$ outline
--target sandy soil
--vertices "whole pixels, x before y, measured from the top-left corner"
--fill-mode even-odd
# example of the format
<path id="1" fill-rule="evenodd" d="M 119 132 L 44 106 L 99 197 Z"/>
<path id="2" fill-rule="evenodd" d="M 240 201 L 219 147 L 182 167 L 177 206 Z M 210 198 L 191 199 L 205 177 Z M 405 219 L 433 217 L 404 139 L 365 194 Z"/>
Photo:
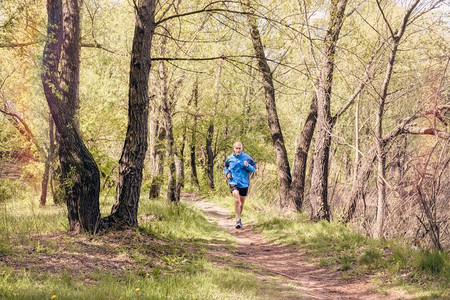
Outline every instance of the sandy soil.
<path id="1" fill-rule="evenodd" d="M 368 278 L 359 278 L 348 280 L 343 279 L 341 272 L 319 267 L 313 263 L 309 263 L 306 255 L 293 248 L 268 242 L 259 234 L 252 230 L 252 224 L 244 222 L 244 229 L 235 229 L 234 218 L 231 217 L 230 211 L 214 204 L 203 200 L 194 195 L 184 195 L 184 200 L 191 202 L 205 212 L 210 222 L 217 222 L 219 226 L 236 238 L 238 246 L 232 251 L 217 246 L 210 251 L 215 260 L 226 264 L 232 261 L 243 263 L 249 270 L 253 270 L 263 280 L 280 280 L 280 298 L 291 299 L 409 299 L 408 295 L 400 291 L 392 291 L 388 294 L 376 292 L 376 287 L 368 282 Z M 231 259 L 222 259 L 231 255 Z"/>

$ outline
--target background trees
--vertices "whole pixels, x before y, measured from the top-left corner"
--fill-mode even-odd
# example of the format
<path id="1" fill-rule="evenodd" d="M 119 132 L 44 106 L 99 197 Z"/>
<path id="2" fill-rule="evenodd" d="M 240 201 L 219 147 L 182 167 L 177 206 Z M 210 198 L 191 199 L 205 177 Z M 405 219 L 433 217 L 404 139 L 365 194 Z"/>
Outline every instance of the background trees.
<path id="1" fill-rule="evenodd" d="M 148 78 L 141 77 L 140 100 L 128 111 L 128 100 L 132 103 L 133 69 L 137 64 L 130 62 L 136 50 L 133 40 L 135 24 L 151 17 L 151 13 L 140 14 L 142 2 L 86 0 L 81 7 L 79 102 L 74 102 L 73 124 L 99 168 L 100 207 L 119 181 L 117 204 L 128 203 L 137 213 L 141 171 L 143 190 L 150 188 L 151 197 L 169 194 L 174 199 L 182 186 L 223 192 L 226 187 L 222 175 L 222 164 L 234 141 L 241 140 L 246 150 L 258 161 L 259 171 L 256 177 L 275 190 L 263 194 L 278 200 L 280 205 L 310 212 L 313 217 L 341 219 L 359 226 L 369 234 L 382 237 L 401 233 L 411 239 L 427 239 L 436 245 L 446 243 L 445 194 L 448 151 L 448 23 L 438 2 L 409 1 L 398 3 L 385 1 L 347 2 L 294 1 L 196 2 L 153 2 L 155 18 L 143 42 L 152 42 L 152 46 L 142 44 L 147 54 L 142 57 L 148 67 Z M 6 173 L 7 160 L 15 159 L 26 150 L 31 160 L 21 160 L 22 172 L 31 179 L 39 194 L 46 161 L 51 162 L 50 124 L 39 75 L 47 25 L 40 1 L 23 2 L 3 1 L 2 6 L 0 51 L 4 59 L 1 65 L 1 143 L 2 174 Z M 252 185 L 253 197 L 263 196 L 260 187 Z M 150 151 L 146 152 L 147 125 L 150 129 Z M 126 176 L 130 175 L 134 183 L 125 189 Z M 132 216 L 125 224 L 135 226 L 138 220 Z M 184 168 L 189 175 L 186 181 L 182 176 Z M 129 134 L 139 126 L 139 135 Z M 54 118 L 65 114 L 55 111 Z M 144 116 L 149 109 L 149 120 Z"/>

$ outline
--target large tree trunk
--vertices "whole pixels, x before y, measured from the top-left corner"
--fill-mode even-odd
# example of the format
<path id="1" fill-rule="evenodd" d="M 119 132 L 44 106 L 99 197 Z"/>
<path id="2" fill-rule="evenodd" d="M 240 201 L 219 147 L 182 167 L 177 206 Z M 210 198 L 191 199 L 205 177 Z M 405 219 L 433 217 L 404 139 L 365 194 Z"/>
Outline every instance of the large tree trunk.
<path id="1" fill-rule="evenodd" d="M 77 123 L 74 116 L 78 101 L 78 97 L 80 54 L 80 33 L 78 0 L 69 0 L 65 2 L 66 7 L 65 12 L 64 27 L 62 17 L 62 1 L 56 0 L 48 0 L 47 5 L 48 18 L 47 39 L 43 54 L 43 71 L 41 75 L 45 95 L 54 121 L 60 137 L 59 142 L 59 154 L 66 191 L 65 196 L 68 208 L 69 230 L 76 232 L 82 231 L 97 232 L 100 218 L 99 203 L 100 177 L 97 165 L 81 138 L 77 129 Z M 59 82 L 58 72 L 61 57 L 61 75 L 63 82 Z M 63 39 L 64 43 L 63 49 L 61 49 Z"/>
<path id="2" fill-rule="evenodd" d="M 302 131 L 296 150 L 295 157 L 292 170 L 292 181 L 289 194 L 290 199 L 294 203 L 297 210 L 301 211 L 303 206 L 305 189 L 305 184 L 308 154 L 310 147 L 316 124 L 317 120 L 317 97 L 314 95 L 307 118 Z"/>
<path id="3" fill-rule="evenodd" d="M 318 105 L 318 131 L 315 144 L 314 159 L 314 166 L 310 194 L 310 199 L 313 210 L 312 215 L 314 219 L 330 219 L 330 211 L 328 203 L 328 190 L 329 154 L 331 143 L 331 137 L 333 122 L 330 112 L 332 84 L 335 62 L 337 43 L 343 23 L 345 9 L 347 4 L 347 0 L 339 0 L 337 1 L 331 1 L 330 18 L 329 27 L 326 34 L 325 39 L 324 59 L 323 66 L 319 79 L 318 85 L 316 89 Z"/>
<path id="4" fill-rule="evenodd" d="M 247 14 L 248 21 L 252 42 L 257 59 L 259 71 L 262 75 L 265 95 L 265 103 L 269 128 L 272 139 L 277 165 L 279 185 L 279 190 L 280 206 L 285 209 L 293 206 L 292 202 L 289 198 L 289 191 L 291 183 L 291 175 L 287 152 L 283 137 L 282 132 L 277 113 L 275 97 L 275 89 L 273 83 L 272 73 L 265 56 L 264 49 L 258 27 L 255 19 L 251 14 Z"/>
<path id="5" fill-rule="evenodd" d="M 151 49 L 153 36 L 155 28 L 155 0 L 139 0 L 135 5 L 136 11 L 135 13 L 136 19 L 132 50 L 130 67 L 129 90 L 128 124 L 125 142 L 119 164 L 119 176 L 115 202 L 112 208 L 111 214 L 106 221 L 111 225 L 118 228 L 136 227 L 138 224 L 137 215 L 145 156 L 147 148 L 148 115 L 149 99 L 148 95 L 149 75 L 151 63 Z"/>

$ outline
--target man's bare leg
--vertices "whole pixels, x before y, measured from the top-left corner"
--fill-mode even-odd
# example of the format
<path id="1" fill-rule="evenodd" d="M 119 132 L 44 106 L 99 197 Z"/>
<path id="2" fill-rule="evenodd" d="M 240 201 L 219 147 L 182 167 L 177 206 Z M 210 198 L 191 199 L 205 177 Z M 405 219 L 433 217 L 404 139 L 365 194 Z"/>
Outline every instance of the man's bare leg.
<path id="1" fill-rule="evenodd" d="M 239 214 L 241 217 L 243 209 L 246 198 L 246 196 L 240 196 L 240 214 Z"/>
<path id="2" fill-rule="evenodd" d="M 234 206 L 236 218 L 236 222 L 240 220 L 241 218 L 241 213 L 242 209 L 240 195 L 238 190 L 234 190 L 232 193 L 233 196 L 235 201 L 235 206 Z"/>

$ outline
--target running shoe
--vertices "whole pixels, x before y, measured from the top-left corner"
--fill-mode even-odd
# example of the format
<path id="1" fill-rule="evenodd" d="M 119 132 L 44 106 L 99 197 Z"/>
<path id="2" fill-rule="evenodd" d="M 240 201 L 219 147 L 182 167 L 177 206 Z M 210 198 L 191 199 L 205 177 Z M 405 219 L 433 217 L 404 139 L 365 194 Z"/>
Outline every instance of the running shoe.
<path id="1" fill-rule="evenodd" d="M 241 220 L 238 220 L 236 223 L 236 224 L 235 228 L 238 229 L 242 229 L 243 227 Z"/>

